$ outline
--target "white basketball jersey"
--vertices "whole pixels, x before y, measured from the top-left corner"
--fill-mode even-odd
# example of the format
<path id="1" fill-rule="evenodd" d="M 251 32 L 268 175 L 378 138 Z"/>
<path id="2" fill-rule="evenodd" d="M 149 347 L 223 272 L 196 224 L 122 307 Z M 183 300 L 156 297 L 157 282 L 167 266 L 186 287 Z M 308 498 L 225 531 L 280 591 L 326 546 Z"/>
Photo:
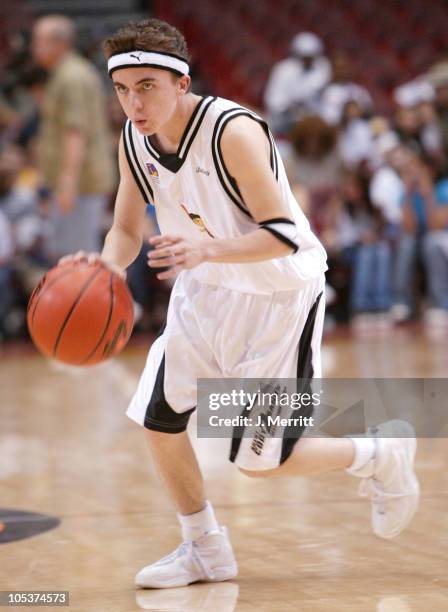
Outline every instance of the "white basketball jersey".
<path id="1" fill-rule="evenodd" d="M 225 166 L 221 150 L 221 137 L 226 124 L 235 117 L 247 116 L 261 124 L 269 138 L 271 149 L 271 167 L 279 185 L 283 201 L 287 203 L 297 228 L 298 251 L 291 255 L 261 262 L 236 264 L 204 263 L 182 274 L 192 274 L 199 282 L 226 287 L 237 291 L 265 294 L 302 287 L 305 281 L 320 275 L 327 269 L 325 250 L 311 230 L 309 223 L 291 192 L 282 161 L 266 123 L 253 112 L 226 99 L 207 97 L 201 99 L 190 118 L 175 154 L 165 154 L 159 151 L 153 142 L 139 133 L 129 119 L 125 126 L 123 136 L 125 152 L 132 172 L 145 200 L 154 204 L 161 234 L 176 234 L 192 239 L 235 238 L 259 229 L 242 198 L 237 185 Z"/>

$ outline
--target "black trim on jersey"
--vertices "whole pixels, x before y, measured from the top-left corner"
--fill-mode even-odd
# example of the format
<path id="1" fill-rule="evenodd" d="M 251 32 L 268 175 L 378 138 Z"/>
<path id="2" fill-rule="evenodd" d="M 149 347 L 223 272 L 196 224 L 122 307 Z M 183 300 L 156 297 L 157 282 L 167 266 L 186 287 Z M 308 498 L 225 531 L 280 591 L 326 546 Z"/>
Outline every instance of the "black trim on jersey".
<path id="1" fill-rule="evenodd" d="M 177 173 L 183 164 L 185 160 L 178 158 L 176 154 L 167 154 L 160 156 L 158 160 L 160 164 L 173 173 Z"/>
<path id="2" fill-rule="evenodd" d="M 167 402 L 164 391 L 165 365 L 165 354 L 164 354 L 158 369 L 151 397 L 148 403 L 143 424 L 145 428 L 156 431 L 175 434 L 185 431 L 187 427 L 189 418 L 195 407 L 182 413 L 175 412 Z"/>
<path id="3" fill-rule="evenodd" d="M 277 181 L 278 181 L 278 165 L 277 152 L 273 138 L 272 134 L 270 132 L 268 128 L 268 131 L 267 131 L 270 143 L 270 157 L 271 167 L 274 173 L 274 175 Z M 266 126 L 267 128 L 267 123 Z"/>
<path id="4" fill-rule="evenodd" d="M 218 155 L 228 178 L 232 185 L 232 186 L 236 186 L 236 180 L 228 173 L 222 160 L 222 155 L 217 145 L 215 151 L 215 143 L 219 137 L 219 133 L 225 126 L 236 114 L 224 121 L 224 125 L 220 124 L 220 120 L 229 113 L 234 112 L 239 109 L 237 107 L 223 112 L 218 118 L 215 125 L 212 137 L 212 155 L 218 178 L 226 194 L 237 207 L 252 220 L 253 218 L 250 212 L 240 203 L 243 202 L 242 197 L 240 202 L 228 188 L 223 176 L 221 170 L 218 160 Z M 239 189 L 235 190 L 239 193 Z"/>
<path id="5" fill-rule="evenodd" d="M 283 243 L 292 248 L 294 253 L 296 253 L 299 249 L 299 248 L 296 243 L 291 240 L 276 230 L 270 227 L 260 224 L 260 229 L 263 229 L 268 231 L 269 232 L 279 240 Z"/>
<path id="6" fill-rule="evenodd" d="M 139 170 L 142 179 L 144 184 L 148 190 L 151 197 L 149 201 L 154 201 L 154 197 L 153 190 L 146 175 L 145 170 L 141 165 L 136 152 L 132 134 L 132 124 L 129 120 L 128 132 L 129 140 L 131 146 L 131 150 L 136 166 Z"/>
<path id="7" fill-rule="evenodd" d="M 178 146 L 176 154 L 179 154 L 182 149 L 191 129 L 192 126 L 198 114 L 203 106 L 206 99 L 205 97 L 202 97 L 200 101 L 198 102 L 191 115 L 186 127 L 185 128 Z"/>
<path id="8" fill-rule="evenodd" d="M 164 66 L 158 64 L 148 63 L 141 63 L 139 64 L 125 64 L 117 66 L 113 68 L 109 71 L 109 76 L 112 77 L 113 73 L 117 70 L 125 69 L 130 68 L 137 68 L 146 67 L 155 68 L 155 69 L 168 71 L 181 77 L 185 74 L 175 69 Z"/>
<path id="9" fill-rule="evenodd" d="M 216 97 L 212 97 L 203 107 L 203 112 L 191 134 L 190 138 L 187 142 L 184 153 L 181 159 L 185 160 L 191 147 L 194 140 L 195 139 L 206 113 L 211 104 L 216 100 Z M 181 150 L 181 145 L 178 149 Z"/>
<path id="10" fill-rule="evenodd" d="M 269 130 L 267 123 L 262 119 L 253 113 L 243 108 L 240 112 L 237 112 L 223 122 L 217 142 L 217 147 L 223 167 L 230 182 L 236 183 L 235 179 L 231 176 L 226 167 L 221 152 L 221 144 L 220 146 L 223 131 L 228 122 L 234 118 L 240 116 L 246 116 L 257 122 L 263 129 L 268 139 L 270 147 L 270 162 L 271 168 L 274 173 L 276 180 L 278 179 L 278 167 L 275 148 L 272 136 Z M 218 119 L 218 122 L 222 116 L 239 109 L 237 107 L 224 112 Z M 240 195 L 238 187 L 237 190 Z"/>
<path id="11" fill-rule="evenodd" d="M 179 171 L 186 159 L 191 146 L 198 132 L 209 106 L 216 100 L 216 97 L 202 97 L 196 106 L 189 120 L 180 140 L 176 153 L 164 153 L 159 150 L 155 144 L 151 142 L 150 137 L 145 137 L 144 140 L 146 149 L 160 164 L 170 171 L 175 173 Z M 192 128 L 195 123 L 195 127 Z"/>
<path id="12" fill-rule="evenodd" d="M 160 154 L 157 151 L 153 146 L 148 137 L 144 137 L 144 142 L 146 150 L 156 159 L 158 160 L 160 158 Z"/>
<path id="13" fill-rule="evenodd" d="M 297 366 L 297 379 L 301 381 L 297 386 L 297 392 L 302 394 L 307 393 L 312 394 L 311 380 L 314 375 L 314 370 L 312 362 L 313 355 L 312 348 L 312 342 L 317 312 L 322 295 L 322 291 L 317 297 L 315 302 L 310 310 L 299 341 L 298 359 Z M 305 425 L 287 425 L 284 431 L 280 461 L 280 464 L 284 463 L 291 454 L 295 445 L 304 432 Z M 303 406 L 300 410 L 300 415 L 306 417 L 312 417 L 315 408 L 311 402 L 310 406 Z"/>
<path id="14" fill-rule="evenodd" d="M 123 139 L 122 137 L 124 148 L 125 153 L 128 163 L 129 167 L 131 171 L 135 181 L 141 193 L 143 199 L 146 203 L 151 200 L 148 199 L 148 194 L 145 190 L 140 180 L 136 170 L 132 161 L 127 141 L 127 136 L 126 129 L 129 122 L 130 125 L 130 121 L 128 120 L 123 128 Z M 152 194 L 152 190 L 151 187 L 149 193 Z M 153 202 L 153 197 L 151 197 L 151 198 Z"/>
<path id="15" fill-rule="evenodd" d="M 240 210 L 252 219 L 252 215 L 245 205 L 240 190 L 234 177 L 229 173 L 224 161 L 221 149 L 221 140 L 223 132 L 228 122 L 237 117 L 242 116 L 246 116 L 255 121 L 262 127 L 268 139 L 270 147 L 270 165 L 276 179 L 278 181 L 278 164 L 274 142 L 266 122 L 248 110 L 237 106 L 221 113 L 216 122 L 212 138 L 212 153 L 218 177 L 227 195 L 236 205 Z M 240 199 L 240 202 L 230 191 L 224 180 L 218 160 L 218 156 L 227 179 Z M 223 120 L 224 117 L 231 114 L 232 115 Z"/>
<path id="16" fill-rule="evenodd" d="M 288 218 L 280 217 L 276 217 L 278 218 L 273 218 L 265 220 L 260 222 L 260 225 L 262 225 L 270 223 L 274 223 L 278 222 L 285 223 L 293 225 L 295 225 L 295 222 Z"/>

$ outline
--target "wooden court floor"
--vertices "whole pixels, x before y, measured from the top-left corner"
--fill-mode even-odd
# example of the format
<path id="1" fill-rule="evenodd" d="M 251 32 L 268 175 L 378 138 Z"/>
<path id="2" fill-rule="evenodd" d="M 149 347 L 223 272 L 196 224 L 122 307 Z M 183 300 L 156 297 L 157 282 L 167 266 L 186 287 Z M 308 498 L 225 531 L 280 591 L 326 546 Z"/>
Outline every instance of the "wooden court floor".
<path id="1" fill-rule="evenodd" d="M 448 610 L 448 507 L 447 440 L 420 440 L 417 468 L 422 485 L 421 509 L 409 529 L 393 541 L 382 541 L 371 534 L 368 502 L 356 495 L 357 482 L 342 473 L 311 479 L 248 480 L 226 460 L 228 442 L 202 439 L 195 442 L 211 499 L 221 522 L 228 526 L 240 567 L 239 579 L 229 583 L 193 585 L 187 588 L 163 591 L 135 590 L 132 581 L 136 570 L 174 549 L 180 541 L 175 515 L 155 476 L 141 431 L 123 415 L 145 359 L 146 347 L 133 345 L 117 360 L 91 370 L 61 370 L 33 353 L 0 356 L 0 471 L 1 509 L 34 512 L 60 519 L 58 527 L 28 538 L 0 544 L 0 590 L 64 590 L 70 592 L 70 610 L 82 612 L 123 612 L 149 610 L 227 612 L 236 611 L 377 612 L 442 612 Z M 326 339 L 323 355 L 326 377 L 446 377 L 448 369 L 447 337 L 428 338 L 421 329 L 390 332 L 379 338 L 352 338 L 348 332 Z M 11 525 L 0 520 L 0 539 Z M 15 518 L 18 533 L 23 519 Z"/>

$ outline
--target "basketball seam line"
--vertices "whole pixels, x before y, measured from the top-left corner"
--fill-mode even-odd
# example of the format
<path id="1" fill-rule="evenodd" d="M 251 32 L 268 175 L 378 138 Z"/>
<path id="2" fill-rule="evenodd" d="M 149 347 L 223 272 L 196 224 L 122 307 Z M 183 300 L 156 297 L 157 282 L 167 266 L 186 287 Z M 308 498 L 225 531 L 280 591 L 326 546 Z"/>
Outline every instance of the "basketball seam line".
<path id="1" fill-rule="evenodd" d="M 44 293 L 49 289 L 55 285 L 58 281 L 66 276 L 72 272 L 71 268 L 70 270 L 66 270 L 65 273 L 59 275 L 57 278 L 53 279 L 51 283 L 49 283 L 47 287 L 43 287 L 43 288 L 40 294 L 37 298 L 36 304 L 35 304 L 33 312 L 31 316 L 31 324 L 33 325 L 36 312 L 39 303 Z M 30 297 L 30 301 L 31 303 L 31 299 Z"/>
<path id="2" fill-rule="evenodd" d="M 105 337 L 111 321 L 114 304 L 114 298 L 113 281 L 114 275 L 111 271 L 109 279 L 110 299 L 111 297 L 108 317 L 105 326 L 100 338 L 95 346 L 85 359 L 81 361 L 79 365 L 82 365 L 87 362 L 96 351 Z"/>
<path id="3" fill-rule="evenodd" d="M 76 299 L 69 310 L 63 323 L 60 330 L 53 349 L 52 353 L 53 357 L 55 357 L 62 335 L 67 324 L 69 320 L 80 300 L 83 295 L 95 278 L 103 269 L 105 268 L 101 267 L 93 273 L 85 283 Z"/>

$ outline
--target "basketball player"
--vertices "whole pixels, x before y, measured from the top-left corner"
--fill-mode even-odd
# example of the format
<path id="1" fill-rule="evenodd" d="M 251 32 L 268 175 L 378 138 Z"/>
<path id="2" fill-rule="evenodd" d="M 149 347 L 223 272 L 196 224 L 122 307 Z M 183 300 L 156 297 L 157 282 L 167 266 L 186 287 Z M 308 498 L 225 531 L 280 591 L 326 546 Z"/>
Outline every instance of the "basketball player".
<path id="1" fill-rule="evenodd" d="M 205 494 L 201 473 L 186 431 L 188 420 L 196 405 L 196 384 L 199 377 L 266 378 L 302 378 L 321 377 L 320 348 L 324 315 L 324 278 L 326 255 L 289 188 L 284 168 L 267 126 L 255 113 L 222 98 L 196 96 L 190 89 L 188 51 L 183 36 L 170 25 L 154 19 L 127 26 L 105 41 L 108 71 L 127 119 L 118 151 L 121 177 L 112 227 L 107 236 L 101 258 L 112 267 L 124 271 L 140 252 L 146 202 L 155 204 L 161 235 L 150 240 L 154 248 L 149 254 L 149 267 L 165 269 L 157 274 L 162 279 L 177 277 L 172 291 L 165 330 L 152 345 L 140 382 L 126 414 L 143 427 L 158 471 L 178 513 L 183 542 L 174 553 L 143 569 L 136 575 L 136 585 L 149 588 L 179 587 L 198 581 L 222 581 L 237 576 L 237 565 L 226 529 L 220 525 Z M 303 427 L 296 429 L 294 438 L 269 438 L 255 454 L 249 438 L 234 440 L 230 458 L 245 475 L 258 477 L 312 475 L 342 468 L 362 480 L 363 491 L 371 496 L 373 532 L 386 539 L 397 535 L 410 521 L 418 505 L 419 487 L 413 468 L 416 444 L 411 427 L 397 420 L 387 423 L 395 438 L 385 437 L 385 424 L 359 438 L 329 439 L 302 437 Z"/>

